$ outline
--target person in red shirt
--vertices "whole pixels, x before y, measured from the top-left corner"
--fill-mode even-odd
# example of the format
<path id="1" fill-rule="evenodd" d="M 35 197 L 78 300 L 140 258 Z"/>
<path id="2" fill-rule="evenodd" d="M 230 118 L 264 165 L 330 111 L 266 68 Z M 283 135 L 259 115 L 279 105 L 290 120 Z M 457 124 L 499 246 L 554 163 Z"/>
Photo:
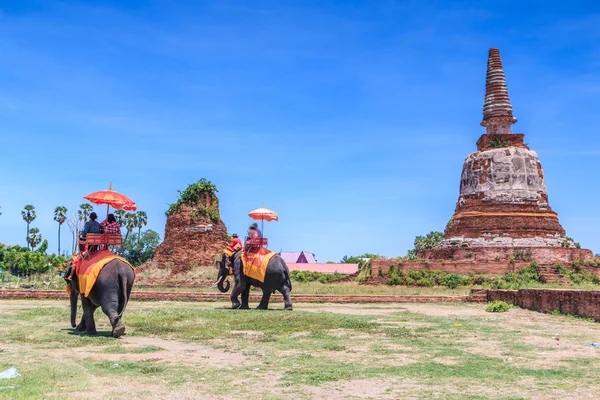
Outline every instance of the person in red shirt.
<path id="1" fill-rule="evenodd" d="M 233 238 L 232 242 L 226 247 L 234 253 L 242 249 L 243 245 L 242 246 L 242 242 L 239 238 L 238 235 L 234 233 L 232 236 Z"/>

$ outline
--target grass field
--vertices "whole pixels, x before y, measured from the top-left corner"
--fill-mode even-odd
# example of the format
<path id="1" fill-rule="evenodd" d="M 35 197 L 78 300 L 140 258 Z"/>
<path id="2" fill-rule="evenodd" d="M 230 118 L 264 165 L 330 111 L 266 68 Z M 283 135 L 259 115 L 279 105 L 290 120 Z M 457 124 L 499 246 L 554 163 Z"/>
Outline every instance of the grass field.
<path id="1" fill-rule="evenodd" d="M 106 317 L 97 311 L 98 336 L 82 336 L 73 332 L 68 325 L 68 307 L 65 301 L 6 301 L 0 301 L 0 371 L 16 366 L 22 377 L 0 381 L 0 386 L 19 386 L 15 389 L 0 390 L 0 399 L 76 398 L 105 399 L 239 399 L 357 399 L 440 398 L 449 399 L 508 398 L 512 399 L 597 398 L 600 375 L 600 350 L 589 343 L 600 342 L 600 325 L 571 317 L 547 315 L 516 309 L 503 313 L 486 313 L 484 304 L 326 305 L 296 304 L 294 311 L 232 311 L 221 303 L 131 302 L 124 319 L 128 329 L 126 336 L 118 340 L 110 339 Z"/>

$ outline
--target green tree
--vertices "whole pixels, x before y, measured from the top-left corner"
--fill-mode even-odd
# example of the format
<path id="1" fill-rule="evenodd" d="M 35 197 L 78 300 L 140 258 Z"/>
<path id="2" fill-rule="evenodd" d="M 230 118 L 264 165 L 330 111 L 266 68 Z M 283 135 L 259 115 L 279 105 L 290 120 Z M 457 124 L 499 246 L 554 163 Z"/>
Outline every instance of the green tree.
<path id="1" fill-rule="evenodd" d="M 131 213 L 127 213 L 125 216 L 125 227 L 127 231 L 124 241 L 125 242 L 129 236 L 132 231 L 138 226 L 137 218 L 137 214 Z"/>
<path id="2" fill-rule="evenodd" d="M 135 240 L 133 236 L 130 237 L 124 240 L 122 256 L 130 262 L 134 266 L 138 266 L 152 259 L 156 248 L 160 242 L 160 237 L 158 233 L 149 229 L 144 231 L 143 231 L 139 240 Z"/>
<path id="3" fill-rule="evenodd" d="M 15 246 L 10 247 L 0 244 L 0 268 L 3 270 L 8 270 L 10 274 L 15 274 L 20 276 L 35 273 L 47 272 L 53 268 L 57 270 L 66 264 L 68 260 L 66 256 L 49 255 L 45 254 L 48 244 L 45 239 L 41 245 L 36 251 L 30 251 L 27 247 Z"/>
<path id="4" fill-rule="evenodd" d="M 121 210 L 117 210 L 114 212 L 115 218 L 120 227 L 122 227 L 126 226 L 127 216 L 126 218 L 127 213 L 125 210 L 119 209 Z"/>
<path id="5" fill-rule="evenodd" d="M 424 237 L 422 236 L 416 236 L 414 243 L 414 250 L 419 251 L 429 249 L 431 249 L 435 247 L 443 240 L 444 236 L 443 232 L 432 231 Z"/>
<path id="6" fill-rule="evenodd" d="M 30 224 L 35 220 L 36 216 L 36 214 L 35 207 L 31 205 L 26 205 L 21 213 L 22 217 L 27 224 L 27 237 L 26 239 L 28 246 L 30 242 L 29 236 L 30 232 Z"/>
<path id="7" fill-rule="evenodd" d="M 41 242 L 42 240 L 42 236 L 40 233 L 38 228 L 33 228 L 29 230 L 28 235 L 28 243 L 30 247 L 32 250 L 36 248 Z"/>
<path id="8" fill-rule="evenodd" d="M 433 231 L 425 236 L 417 236 L 414 241 L 414 248 L 408 251 L 406 257 L 410 260 L 416 260 L 418 257 L 418 252 L 423 250 L 430 249 L 435 247 L 443 240 L 444 236 L 443 232 Z"/>
<path id="9" fill-rule="evenodd" d="M 93 212 L 93 208 L 90 204 L 84 203 L 80 205 L 80 209 L 77 212 L 78 219 L 84 224 L 86 223 L 88 219 L 90 214 Z"/>
<path id="10" fill-rule="evenodd" d="M 61 252 L 61 247 L 60 249 L 61 241 L 61 227 L 63 223 L 67 220 L 67 208 L 63 206 L 59 206 L 55 208 L 54 215 L 54 220 L 59 224 L 58 233 L 58 253 L 60 256 Z"/>
<path id="11" fill-rule="evenodd" d="M 145 226 L 147 225 L 147 221 L 148 221 L 146 212 L 142 211 L 138 211 L 136 214 L 136 220 L 135 218 L 136 226 L 138 229 L 138 240 L 140 240 L 141 236 L 141 229 Z"/>
<path id="12" fill-rule="evenodd" d="M 342 263 L 359 264 L 363 262 L 363 259 L 375 259 L 379 258 L 379 255 L 369 253 L 365 253 L 365 254 L 358 256 L 350 256 L 345 255 L 340 262 Z"/>

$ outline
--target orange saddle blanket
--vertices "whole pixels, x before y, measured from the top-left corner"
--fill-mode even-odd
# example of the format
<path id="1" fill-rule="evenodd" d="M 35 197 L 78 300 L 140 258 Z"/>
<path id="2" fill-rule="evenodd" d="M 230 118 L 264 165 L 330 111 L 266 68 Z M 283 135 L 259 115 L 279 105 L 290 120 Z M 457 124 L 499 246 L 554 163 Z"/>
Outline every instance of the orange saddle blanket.
<path id="1" fill-rule="evenodd" d="M 268 263 L 276 253 L 260 246 L 259 248 L 253 249 L 243 253 L 241 258 L 242 258 L 243 269 L 244 275 L 264 283 L 264 280 Z"/>
<path id="2" fill-rule="evenodd" d="M 78 258 L 75 262 L 76 273 L 79 281 L 80 292 L 87 298 L 95 283 L 100 272 L 105 265 L 116 259 L 120 260 L 128 265 L 135 271 L 129 262 L 123 258 L 107 250 L 103 250 L 92 254 L 85 258 Z"/>

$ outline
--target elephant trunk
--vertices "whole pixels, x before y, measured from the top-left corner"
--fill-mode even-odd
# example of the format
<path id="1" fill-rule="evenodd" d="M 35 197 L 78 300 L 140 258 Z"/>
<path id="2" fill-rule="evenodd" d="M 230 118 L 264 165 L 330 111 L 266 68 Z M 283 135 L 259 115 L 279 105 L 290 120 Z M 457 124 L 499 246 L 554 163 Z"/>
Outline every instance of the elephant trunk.
<path id="1" fill-rule="evenodd" d="M 225 279 L 224 280 L 224 275 L 221 275 L 218 279 L 217 283 L 217 287 L 221 293 L 226 293 L 228 292 L 230 288 L 230 284 L 229 280 Z"/>
<path id="2" fill-rule="evenodd" d="M 78 294 L 75 290 L 71 290 L 70 296 L 71 314 L 71 325 L 74 329 L 76 326 L 77 310 Z"/>

